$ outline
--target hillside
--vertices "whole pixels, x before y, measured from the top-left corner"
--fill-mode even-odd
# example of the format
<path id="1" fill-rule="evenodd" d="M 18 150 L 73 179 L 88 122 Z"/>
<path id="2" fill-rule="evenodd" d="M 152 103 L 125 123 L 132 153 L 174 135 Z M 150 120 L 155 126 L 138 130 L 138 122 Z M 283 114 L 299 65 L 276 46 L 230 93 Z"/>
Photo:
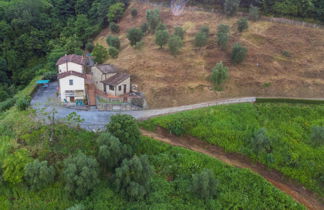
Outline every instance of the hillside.
<path id="1" fill-rule="evenodd" d="M 119 35 L 123 46 L 118 59 L 110 59 L 105 62 L 115 64 L 127 70 L 133 77 L 133 83 L 138 84 L 140 90 L 146 94 L 147 100 L 151 108 L 174 106 L 195 103 L 214 99 L 241 96 L 278 96 L 301 97 L 322 97 L 324 93 L 323 67 L 324 47 L 324 30 L 314 29 L 262 21 L 256 22 L 249 22 L 250 26 L 247 32 L 239 34 L 236 29 L 236 22 L 239 17 L 227 18 L 221 14 L 210 13 L 199 11 L 187 11 L 180 17 L 172 17 L 168 8 L 160 8 L 162 19 L 172 33 L 175 26 L 181 26 L 186 29 L 185 44 L 180 55 L 174 57 L 165 49 L 160 49 L 154 42 L 154 35 L 146 35 L 144 39 L 145 44 L 142 50 L 136 50 L 131 47 L 126 37 L 126 31 L 132 27 L 139 26 L 145 22 L 145 9 L 152 9 L 153 6 L 132 2 L 120 23 L 121 31 Z M 221 60 L 230 68 L 230 79 L 225 83 L 224 91 L 218 92 L 214 91 L 211 84 L 208 80 L 212 67 Z M 230 46 L 226 52 L 221 51 L 215 43 L 215 34 L 217 25 L 222 23 L 231 25 L 231 35 Z M 242 64 L 235 66 L 230 63 L 231 46 L 236 42 L 240 42 L 248 48 L 248 57 Z M 208 46 L 201 49 L 195 48 L 192 43 L 195 34 L 201 25 L 209 25 L 211 33 Z M 104 29 L 95 39 L 95 43 L 99 43 L 107 47 L 105 40 L 110 33 L 109 29 Z M 130 13 L 130 8 L 138 8 L 138 17 L 133 19 Z"/>

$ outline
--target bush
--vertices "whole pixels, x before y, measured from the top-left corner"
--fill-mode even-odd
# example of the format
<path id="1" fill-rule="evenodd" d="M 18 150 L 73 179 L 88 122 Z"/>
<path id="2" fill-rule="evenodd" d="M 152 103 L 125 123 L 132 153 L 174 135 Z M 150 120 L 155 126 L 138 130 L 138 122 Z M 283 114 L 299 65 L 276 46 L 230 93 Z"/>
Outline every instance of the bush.
<path id="1" fill-rule="evenodd" d="M 119 2 L 114 4 L 109 7 L 107 17 L 109 22 L 115 22 L 119 21 L 122 17 L 124 12 L 124 6 L 126 6 L 122 3 Z"/>
<path id="2" fill-rule="evenodd" d="M 24 178 L 28 186 L 33 190 L 39 190 L 54 182 L 54 179 L 55 171 L 53 167 L 48 165 L 47 161 L 43 161 L 41 162 L 38 160 L 34 160 L 34 161 L 27 164 L 24 169 Z"/>
<path id="3" fill-rule="evenodd" d="M 120 165 L 123 159 L 130 157 L 130 153 L 129 148 L 127 145 L 123 145 L 118 139 L 111 134 L 106 132 L 107 133 L 103 133 L 98 137 L 97 141 L 98 149 L 98 159 L 103 168 L 108 169 L 114 169 Z"/>
<path id="4" fill-rule="evenodd" d="M 202 173 L 192 175 L 192 191 L 197 197 L 201 199 L 205 199 L 205 200 L 214 198 L 217 194 L 217 185 L 218 185 L 217 181 L 214 176 L 214 174 L 210 169 L 206 169 L 201 172 Z"/>
<path id="5" fill-rule="evenodd" d="M 269 137 L 267 136 L 266 129 L 264 128 L 260 128 L 262 129 L 257 130 L 253 135 L 249 142 L 251 147 L 254 152 L 258 154 L 263 153 L 270 153 L 272 149 L 271 146 L 271 141 Z"/>
<path id="6" fill-rule="evenodd" d="M 311 136 L 311 140 L 313 145 L 316 146 L 320 146 L 324 145 L 324 127 L 317 126 L 313 126 L 315 127 L 312 127 Z"/>
<path id="7" fill-rule="evenodd" d="M 256 21 L 260 19 L 260 14 L 259 9 L 258 7 L 254 7 L 252 4 L 249 9 L 249 19 L 253 21 Z"/>
<path id="8" fill-rule="evenodd" d="M 108 57 L 108 52 L 105 47 L 101 46 L 103 45 L 96 44 L 96 45 L 92 53 L 93 57 L 94 55 L 94 60 L 95 62 L 100 64 L 104 62 Z"/>
<path id="9" fill-rule="evenodd" d="M 135 44 L 140 41 L 141 41 L 143 37 L 143 33 L 142 30 L 141 30 L 137 28 L 133 28 L 129 30 L 127 34 L 127 38 L 129 39 L 131 46 L 137 45 Z"/>
<path id="10" fill-rule="evenodd" d="M 159 23 L 155 30 L 157 31 L 162 30 L 167 30 L 167 26 L 165 24 L 161 23 Z"/>
<path id="11" fill-rule="evenodd" d="M 240 0 L 225 0 L 224 5 L 224 11 L 227 16 L 234 16 L 236 13 L 238 9 L 240 4 Z"/>
<path id="12" fill-rule="evenodd" d="M 168 43 L 169 35 L 168 31 L 164 30 L 158 30 L 157 32 L 156 30 L 155 37 L 155 43 L 161 47 L 159 48 L 163 48 L 164 45 Z"/>
<path id="13" fill-rule="evenodd" d="M 142 200 L 151 192 L 151 188 L 150 184 L 153 173 L 153 169 L 148 160 L 147 156 L 139 156 L 141 157 L 134 156 L 132 159 L 128 160 L 127 159 L 123 161 L 121 167 L 116 169 L 115 178 L 115 184 L 117 191 L 130 200 L 134 201 L 138 200 Z"/>
<path id="14" fill-rule="evenodd" d="M 84 154 L 80 152 L 76 155 L 72 156 L 64 161 L 64 167 L 63 176 L 65 184 L 65 189 L 73 196 L 77 198 L 83 198 L 89 194 L 95 187 L 99 183 L 98 174 L 98 164 L 96 160 L 92 157 L 88 157 Z"/>
<path id="15" fill-rule="evenodd" d="M 175 27 L 174 31 L 174 35 L 178 36 L 179 37 L 183 40 L 184 38 L 185 32 L 183 28 L 181 27 Z"/>
<path id="16" fill-rule="evenodd" d="M 183 47 L 183 43 L 181 38 L 177 36 L 174 35 L 170 37 L 168 41 L 168 47 L 172 55 L 175 55 L 179 53 L 181 48 Z"/>
<path id="17" fill-rule="evenodd" d="M 18 109 L 18 110 L 23 111 L 25 110 L 30 106 L 31 98 L 30 96 L 25 96 L 23 97 L 22 97 L 18 99 L 16 104 Z"/>
<path id="18" fill-rule="evenodd" d="M 93 51 L 94 47 L 94 46 L 92 42 L 87 42 L 85 46 L 85 49 L 89 52 L 91 53 Z"/>
<path id="19" fill-rule="evenodd" d="M 171 121 L 167 124 L 167 128 L 171 134 L 178 136 L 179 136 L 183 135 L 186 131 L 185 126 L 183 120 L 179 119 Z"/>
<path id="20" fill-rule="evenodd" d="M 113 22 L 111 22 L 109 26 L 109 29 L 114 33 L 119 33 L 120 31 L 120 29 L 119 25 Z"/>
<path id="21" fill-rule="evenodd" d="M 218 45 L 222 48 L 221 49 L 225 50 L 227 47 L 227 46 L 229 39 L 229 31 L 230 29 L 228 25 L 220 24 L 217 28 L 217 41 Z"/>
<path id="22" fill-rule="evenodd" d="M 133 18 L 137 17 L 138 13 L 137 9 L 136 8 L 132 8 L 131 13 L 131 14 Z"/>
<path id="23" fill-rule="evenodd" d="M 119 50 L 114 47 L 109 47 L 108 49 L 108 53 L 110 57 L 115 59 L 116 58 L 117 58 L 119 54 Z"/>
<path id="24" fill-rule="evenodd" d="M 147 23 L 143 23 L 140 28 L 141 28 L 141 29 L 144 35 L 145 34 L 146 34 L 149 28 L 148 24 Z"/>
<path id="25" fill-rule="evenodd" d="M 198 32 L 195 37 L 195 41 L 194 42 L 195 46 L 200 48 L 201 47 L 205 46 L 207 44 L 208 38 L 206 34 L 202 32 Z"/>
<path id="26" fill-rule="evenodd" d="M 226 66 L 225 67 L 221 61 L 220 63 L 216 64 L 216 65 L 212 70 L 212 76 L 211 78 L 213 82 L 216 86 L 220 86 L 228 77 L 228 68 Z"/>
<path id="27" fill-rule="evenodd" d="M 108 36 L 106 41 L 109 46 L 112 47 L 113 47 L 119 50 L 120 48 L 120 39 L 116 36 L 112 36 L 110 35 Z"/>
<path id="28" fill-rule="evenodd" d="M 124 144 L 132 145 L 130 146 L 134 149 L 135 149 L 140 139 L 140 133 L 139 128 L 136 121 L 133 117 L 129 115 L 118 114 L 111 117 L 111 121 L 110 122 L 107 126 L 107 131 L 109 132 L 116 137 Z"/>
<path id="29" fill-rule="evenodd" d="M 231 59 L 234 64 L 238 64 L 243 62 L 246 56 L 247 52 L 247 48 L 243 47 L 238 43 L 235 43 L 233 47 L 232 52 Z"/>
<path id="30" fill-rule="evenodd" d="M 245 18 L 240 18 L 242 19 L 238 20 L 237 25 L 238 23 L 238 31 L 241 32 L 242 32 L 248 29 L 248 20 Z"/>
<path id="31" fill-rule="evenodd" d="M 161 21 L 160 18 L 160 11 L 157 9 L 153 9 L 155 10 L 147 10 L 146 13 L 147 22 L 149 27 L 149 30 L 152 32 L 154 32 L 156 28 L 160 22 Z"/>
<path id="32" fill-rule="evenodd" d="M 0 102 L 0 112 L 3 112 L 9 109 L 13 106 L 14 106 L 16 102 L 16 98 L 10 98 L 2 102 Z"/>

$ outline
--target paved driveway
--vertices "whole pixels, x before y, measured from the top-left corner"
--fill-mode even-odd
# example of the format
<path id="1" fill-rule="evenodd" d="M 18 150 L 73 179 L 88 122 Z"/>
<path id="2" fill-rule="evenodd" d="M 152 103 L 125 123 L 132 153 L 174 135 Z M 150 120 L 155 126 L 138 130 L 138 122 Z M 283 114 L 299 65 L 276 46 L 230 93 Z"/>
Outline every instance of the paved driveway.
<path id="1" fill-rule="evenodd" d="M 122 112 L 104 111 L 99 111 L 93 108 L 87 111 L 85 110 L 76 110 L 68 108 L 63 107 L 57 102 L 59 101 L 56 95 L 57 90 L 58 86 L 57 82 L 52 82 L 54 83 L 50 83 L 48 88 L 39 88 L 36 92 L 32 100 L 31 104 L 34 109 L 39 110 L 43 108 L 48 111 L 55 109 L 57 113 L 56 118 L 60 119 L 65 118 L 69 113 L 76 112 L 84 121 L 81 125 L 81 127 L 91 130 L 95 130 L 103 128 L 110 120 L 111 116 L 120 113 L 127 114 L 131 115 L 137 119 L 145 119 L 156 116 L 188 110 L 196 109 L 211 106 L 227 104 L 242 103 L 248 103 L 255 102 L 256 98 L 252 97 L 230 99 L 218 100 L 198 104 L 190 105 L 168 108 L 148 110 L 138 111 L 126 111 Z"/>

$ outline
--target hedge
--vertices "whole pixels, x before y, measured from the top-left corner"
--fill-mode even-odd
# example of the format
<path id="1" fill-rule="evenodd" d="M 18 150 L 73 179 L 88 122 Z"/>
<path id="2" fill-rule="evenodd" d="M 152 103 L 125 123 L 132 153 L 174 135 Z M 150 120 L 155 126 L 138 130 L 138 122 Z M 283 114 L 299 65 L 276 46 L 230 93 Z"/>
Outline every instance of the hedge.
<path id="1" fill-rule="evenodd" d="M 256 103 L 283 103 L 300 104 L 324 104 L 324 100 L 316 99 L 303 99 L 285 98 L 256 98 Z"/>

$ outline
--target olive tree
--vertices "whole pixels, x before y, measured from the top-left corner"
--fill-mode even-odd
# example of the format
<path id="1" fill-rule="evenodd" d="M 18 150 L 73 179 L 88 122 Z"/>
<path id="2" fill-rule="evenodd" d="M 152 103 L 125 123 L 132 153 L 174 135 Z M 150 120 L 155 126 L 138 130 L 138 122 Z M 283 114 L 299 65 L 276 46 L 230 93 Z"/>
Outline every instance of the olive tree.
<path id="1" fill-rule="evenodd" d="M 231 16 L 235 15 L 238 9 L 240 4 L 240 0 L 225 0 L 224 5 L 224 11 L 227 16 Z"/>
<path id="2" fill-rule="evenodd" d="M 161 47 L 159 48 L 163 48 L 163 46 L 167 44 L 168 43 L 169 35 L 169 34 L 167 30 L 158 30 L 157 32 L 156 30 L 155 37 L 155 43 Z"/>
<path id="3" fill-rule="evenodd" d="M 220 24 L 217 28 L 217 44 L 222 48 L 220 49 L 224 50 L 228 47 L 227 46 L 229 39 L 229 30 L 230 30 L 229 26 L 224 24 Z"/>
<path id="4" fill-rule="evenodd" d="M 222 62 L 218 63 L 217 63 L 215 67 L 212 70 L 212 74 L 211 78 L 213 82 L 216 86 L 220 86 L 228 77 L 228 68 L 225 66 L 224 66 Z"/>
<path id="5" fill-rule="evenodd" d="M 154 32 L 156 28 L 159 24 L 161 20 L 160 19 L 160 11 L 157 9 L 153 9 L 155 10 L 147 10 L 146 13 L 146 17 L 150 32 Z"/>
<path id="6" fill-rule="evenodd" d="M 248 22 L 247 18 L 242 18 L 237 21 L 238 29 L 239 32 L 242 32 L 248 29 Z"/>
<path id="7" fill-rule="evenodd" d="M 54 178 L 55 172 L 53 166 L 48 166 L 48 165 L 47 161 L 43 161 L 41 162 L 38 160 L 34 160 L 34 161 L 27 164 L 24 169 L 24 178 L 28 186 L 33 190 L 39 190 L 45 187 L 54 182 Z"/>
<path id="8" fill-rule="evenodd" d="M 109 47 L 108 49 L 108 53 L 111 58 L 117 58 L 119 54 L 119 50 L 114 47 Z"/>
<path id="9" fill-rule="evenodd" d="M 109 29 L 114 33 L 119 33 L 120 31 L 120 29 L 119 25 L 113 22 L 111 22 L 109 26 Z"/>
<path id="10" fill-rule="evenodd" d="M 124 12 L 124 9 L 125 5 L 123 3 L 119 2 L 114 4 L 109 7 L 107 17 L 109 22 L 115 22 L 119 21 L 122 17 Z"/>
<path id="11" fill-rule="evenodd" d="M 192 185 L 191 187 L 192 191 L 198 198 L 206 200 L 215 197 L 217 194 L 217 187 L 218 183 L 215 177 L 213 172 L 209 169 L 205 169 L 200 173 L 192 175 Z"/>
<path id="12" fill-rule="evenodd" d="M 120 39 L 116 36 L 109 35 L 107 38 L 106 43 L 107 41 L 107 44 L 111 47 L 113 47 L 119 50 L 120 48 Z"/>
<path id="13" fill-rule="evenodd" d="M 200 47 L 198 48 L 202 47 L 206 45 L 208 40 L 208 36 L 203 32 L 198 32 L 195 37 L 194 43 L 196 47 Z"/>
<path id="14" fill-rule="evenodd" d="M 127 34 L 127 38 L 129 39 L 131 46 L 135 46 L 137 42 L 140 42 L 141 41 L 143 37 L 143 33 L 142 30 L 141 30 L 137 28 L 133 28 L 129 30 Z"/>
<path id="15" fill-rule="evenodd" d="M 174 35 L 170 37 L 168 41 L 168 47 L 172 55 L 175 55 L 179 53 L 181 48 L 183 47 L 183 42 L 181 38 L 175 35 Z"/>
<path id="16" fill-rule="evenodd" d="M 235 43 L 232 50 L 231 59 L 234 64 L 238 64 L 243 62 L 246 56 L 247 52 L 247 48 L 246 48 L 242 46 L 238 43 Z"/>
<path id="17" fill-rule="evenodd" d="M 183 28 L 178 26 L 179 27 L 175 27 L 174 30 L 174 35 L 178 36 L 179 37 L 183 40 L 184 39 L 185 31 Z"/>

